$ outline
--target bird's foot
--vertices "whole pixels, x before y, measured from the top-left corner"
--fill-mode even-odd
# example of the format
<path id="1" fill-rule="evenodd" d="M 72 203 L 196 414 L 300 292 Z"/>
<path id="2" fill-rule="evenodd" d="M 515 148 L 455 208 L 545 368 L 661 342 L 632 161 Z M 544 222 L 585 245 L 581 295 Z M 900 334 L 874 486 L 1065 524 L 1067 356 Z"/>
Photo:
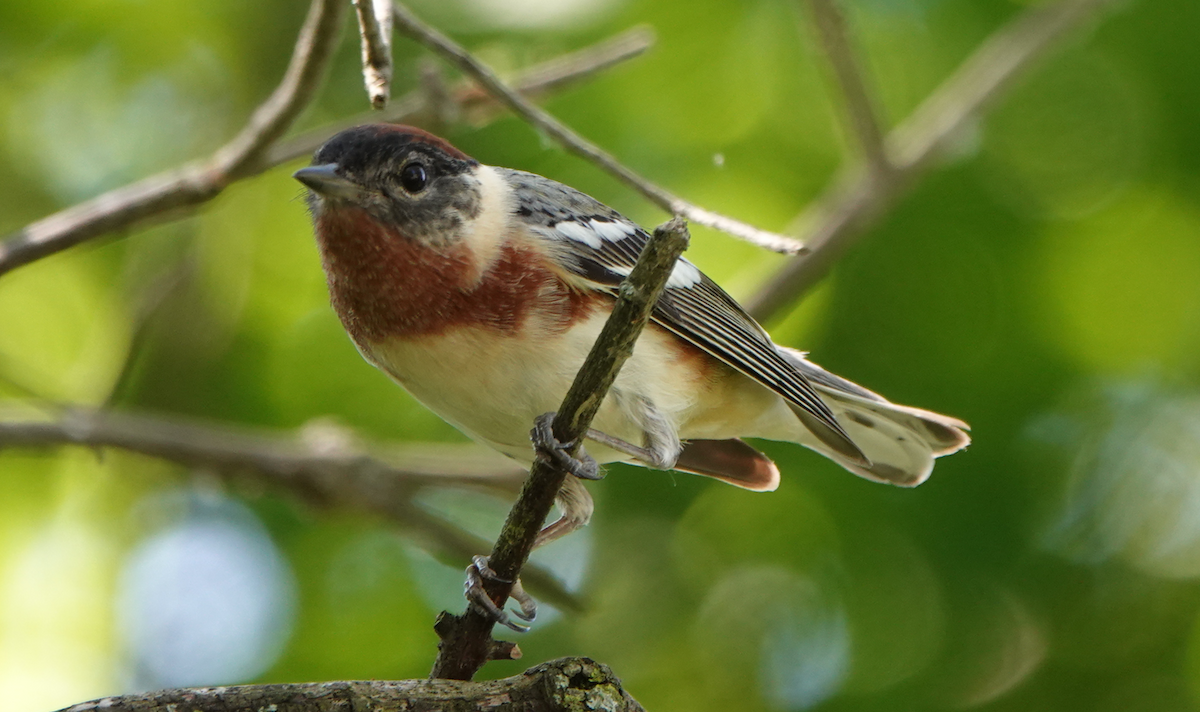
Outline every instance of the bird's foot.
<path id="1" fill-rule="evenodd" d="M 544 458 L 580 479 L 595 480 L 603 479 L 603 475 L 597 462 L 580 445 L 578 458 L 570 455 L 567 451 L 574 446 L 576 441 L 561 443 L 555 438 L 552 426 L 555 413 L 551 412 L 535 418 L 535 425 L 530 435 L 538 457 Z"/>
<path id="2" fill-rule="evenodd" d="M 466 570 L 466 581 L 464 585 L 464 594 L 469 604 L 495 621 L 517 632 L 527 632 L 531 627 L 513 621 L 508 612 L 495 604 L 483 587 L 483 579 L 487 579 L 509 583 L 506 579 L 501 579 L 489 565 L 488 556 L 476 555 Z M 512 614 L 530 623 L 536 617 L 537 605 L 533 598 L 524 590 L 519 579 L 512 583 L 510 596 L 520 604 L 521 611 L 512 611 Z"/>

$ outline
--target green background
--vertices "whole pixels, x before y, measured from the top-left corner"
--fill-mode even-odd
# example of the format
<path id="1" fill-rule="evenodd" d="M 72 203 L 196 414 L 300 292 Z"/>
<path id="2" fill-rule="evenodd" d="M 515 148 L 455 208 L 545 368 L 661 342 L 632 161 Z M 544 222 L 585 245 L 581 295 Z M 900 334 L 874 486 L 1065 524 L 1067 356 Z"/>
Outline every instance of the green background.
<path id="1" fill-rule="evenodd" d="M 1134 0 L 1070 40 L 994 111 L 955 140 L 954 149 L 793 311 L 766 324 L 780 343 L 810 351 L 815 362 L 900 402 L 956 415 L 973 425 L 973 447 L 939 463 L 930 481 L 914 491 L 871 484 L 794 445 L 763 443 L 785 475 L 778 493 L 754 494 L 698 478 L 619 466 L 590 488 L 598 503 L 594 524 L 543 558 L 587 597 L 586 612 L 551 617 L 519 640 L 526 658 L 485 668 L 500 677 L 557 655 L 584 654 L 611 665 L 648 710 L 1184 710 L 1200 707 L 1200 130 L 1200 5 L 1193 0 Z M 131 455 L 70 450 L 0 450 L 0 699 L 10 712 L 32 712 L 152 685 L 425 677 L 436 649 L 431 621 L 441 606 L 460 607 L 461 571 L 437 564 L 389 523 L 350 511 L 314 511 L 282 492 L 227 490 L 211 475 Z M 330 311 L 300 188 L 289 175 L 303 160 L 236 184 L 193 216 L 75 248 L 0 278 L 0 402 L 9 414 L 36 415 L 39 399 L 288 428 L 327 418 L 375 441 L 463 441 L 462 437 L 361 361 Z M 548 101 L 549 110 L 652 180 L 703 206 L 780 231 L 828 184 L 853 145 L 839 124 L 840 105 L 803 5 L 781 0 L 668 0 L 508 6 L 498 0 L 414 3 L 414 10 L 506 73 L 646 22 L 659 34 L 652 52 Z M 305 2 L 67 0 L 0 4 L 0 234 L 103 191 L 215 150 L 279 81 L 305 10 Z M 1027 7 L 1008 0 L 858 0 L 846 8 L 889 125 L 903 118 L 987 36 Z M 190 592 L 234 590 L 170 565 L 212 544 L 214 529 L 232 537 L 222 559 L 258 597 L 259 624 L 237 648 L 247 659 L 212 678 L 148 654 L 137 631 L 147 600 L 164 609 Z M 457 123 L 443 133 L 484 163 L 527 169 L 576 186 L 649 226 L 667 217 L 607 175 L 562 151 L 515 118 L 478 127 Z M 688 257 L 741 299 L 750 296 L 785 259 L 698 227 Z M 300 126 L 316 126 L 365 110 L 356 38 L 348 25 L 327 86 Z M 425 503 L 482 535 L 494 535 L 508 503 L 478 494 L 439 492 Z M 418 48 L 398 38 L 395 94 L 417 86 Z M 180 608 L 179 626 L 217 626 Z"/>

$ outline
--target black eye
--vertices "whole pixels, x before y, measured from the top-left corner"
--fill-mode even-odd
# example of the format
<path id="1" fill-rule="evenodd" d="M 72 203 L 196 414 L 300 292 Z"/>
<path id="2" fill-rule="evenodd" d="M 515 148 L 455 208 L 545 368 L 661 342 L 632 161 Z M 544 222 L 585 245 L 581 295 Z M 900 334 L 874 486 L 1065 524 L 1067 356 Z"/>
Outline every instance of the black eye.
<path id="1" fill-rule="evenodd" d="M 426 187 L 427 183 L 427 175 L 425 167 L 422 164 L 414 162 L 407 165 L 401 170 L 400 180 L 401 186 L 409 193 L 418 193 Z"/>

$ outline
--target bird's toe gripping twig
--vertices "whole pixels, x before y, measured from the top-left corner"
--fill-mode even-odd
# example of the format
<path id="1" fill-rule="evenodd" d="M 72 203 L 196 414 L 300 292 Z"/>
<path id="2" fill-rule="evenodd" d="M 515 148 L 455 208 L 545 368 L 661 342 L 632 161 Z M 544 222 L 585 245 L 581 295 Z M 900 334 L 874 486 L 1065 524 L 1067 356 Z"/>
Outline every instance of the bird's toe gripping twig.
<path id="1" fill-rule="evenodd" d="M 559 442 L 554 435 L 552 425 L 556 413 L 550 412 L 535 418 L 535 425 L 530 435 L 538 458 L 545 459 L 577 478 L 591 480 L 601 480 L 603 475 L 597 462 L 580 445 L 578 458 L 570 455 L 568 451 L 575 445 L 575 441 L 564 443 Z"/>
<path id="2" fill-rule="evenodd" d="M 517 632 L 527 632 L 531 627 L 513 621 L 507 611 L 497 606 L 483 588 L 483 579 L 501 580 L 490 567 L 488 557 L 476 554 L 466 570 L 466 581 L 464 585 L 464 594 L 470 604 L 499 623 Z M 529 623 L 536 617 L 537 605 L 533 598 L 524 591 L 519 579 L 512 583 L 510 596 L 519 603 L 521 610 L 511 612 Z"/>

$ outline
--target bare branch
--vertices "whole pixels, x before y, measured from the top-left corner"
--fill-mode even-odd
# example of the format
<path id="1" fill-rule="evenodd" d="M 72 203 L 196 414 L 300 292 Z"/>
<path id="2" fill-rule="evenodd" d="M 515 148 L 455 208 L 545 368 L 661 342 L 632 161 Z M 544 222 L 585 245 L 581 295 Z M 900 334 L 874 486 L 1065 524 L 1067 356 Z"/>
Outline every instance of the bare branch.
<path id="1" fill-rule="evenodd" d="M 653 46 L 656 37 L 653 29 L 647 26 L 636 26 L 588 48 L 554 58 L 522 72 L 512 83 L 512 87 L 526 98 L 535 99 L 554 91 L 559 91 L 641 54 Z M 459 100 L 468 108 L 475 104 L 496 105 L 500 102 L 473 82 L 468 82 L 464 87 L 466 95 Z"/>
<path id="2" fill-rule="evenodd" d="M 848 32 L 844 15 L 835 0 L 809 0 L 816 29 L 845 100 L 849 126 L 856 137 L 868 166 L 876 170 L 886 170 L 889 166 L 885 150 L 877 102 L 869 89 Z"/>
<path id="3" fill-rule="evenodd" d="M 68 408 L 51 420 L 17 420 L 0 418 L 0 449 L 55 447 L 65 445 L 118 448 L 218 474 L 227 481 L 263 483 L 295 494 L 313 506 L 342 507 L 374 513 L 395 523 L 441 558 L 461 566 L 490 543 L 466 532 L 421 508 L 413 499 L 425 487 L 473 487 L 511 496 L 518 488 L 525 470 L 473 445 L 404 446 L 391 448 L 380 456 L 359 445 L 347 431 L 327 425 L 308 426 L 295 434 L 285 435 L 128 414 Z M 581 610 L 581 601 L 544 570 L 528 571 L 526 583 L 544 599 L 565 610 Z"/>
<path id="4" fill-rule="evenodd" d="M 561 443 L 576 443 L 569 453 L 574 456 L 597 411 L 639 336 L 679 256 L 686 248 L 689 238 L 686 225 L 680 218 L 675 218 L 656 229 L 639 257 L 633 270 L 621 284 L 613 311 L 576 376 L 553 421 L 553 435 Z M 535 462 L 517 500 L 511 510 L 488 561 L 498 578 L 485 580 L 485 589 L 498 608 L 503 608 L 511 592 L 512 582 L 517 580 L 567 474 L 547 459 L 539 458 Z M 430 677 L 469 680 L 494 654 L 491 633 L 494 622 L 476 609 L 469 607 L 462 617 L 443 612 L 435 628 L 441 638 L 438 656 Z"/>
<path id="5" fill-rule="evenodd" d="M 390 85 L 393 69 L 391 50 L 392 31 L 393 27 L 391 4 L 390 0 L 354 0 L 358 19 L 362 46 L 362 57 L 364 81 L 371 104 L 376 109 L 384 109 L 390 97 Z"/>
<path id="6" fill-rule="evenodd" d="M 327 492 L 339 482 L 351 481 L 362 487 L 371 479 L 371 489 L 384 480 L 409 489 L 430 485 L 463 484 L 500 479 L 508 482 L 513 491 L 524 470 L 497 457 L 482 457 L 474 446 L 437 445 L 444 453 L 435 455 L 426 448 L 394 448 L 386 460 L 370 454 L 346 431 L 331 425 L 308 426 L 293 436 L 124 413 L 69 409 L 53 420 L 24 420 L 0 419 L 0 447 L 40 447 L 70 444 L 94 447 L 112 447 L 174 462 L 185 466 L 225 471 L 253 472 L 295 489 Z M 389 463 L 393 460 L 409 460 L 409 465 L 402 468 Z"/>
<path id="7" fill-rule="evenodd" d="M 468 682 L 447 680 L 362 681 L 235 686 L 208 688 L 166 690 L 106 698 L 72 706 L 59 712 L 199 712 L 227 712 L 261 710 L 280 712 L 329 712 L 333 710 L 353 710 L 357 712 L 393 712 L 397 710 L 458 710 L 462 712 L 581 712 L 607 709 L 612 712 L 642 712 L 643 708 L 623 689 L 621 682 L 607 666 L 585 658 L 562 658 L 539 665 L 513 677 L 483 682 Z"/>
<path id="8" fill-rule="evenodd" d="M 348 122 L 300 135 L 294 139 L 269 146 L 264 153 L 259 149 L 257 160 L 236 162 L 241 166 L 237 174 L 214 174 L 210 166 L 218 163 L 218 155 L 206 163 L 191 164 L 123 186 L 32 223 L 0 243 L 0 276 L 16 268 L 109 233 L 176 216 L 216 197 L 229 183 L 255 175 L 289 160 L 308 154 L 335 133 L 349 126 L 380 120 L 421 122 L 425 109 L 424 101 L 418 91 L 393 104 L 393 109 L 383 114 L 374 112 L 354 117 Z M 572 53 L 530 69 L 517 82 L 524 93 L 534 97 L 563 88 L 640 54 L 652 44 L 653 37 L 643 29 L 636 29 L 587 49 Z M 482 112 L 495 103 L 472 86 L 459 89 L 455 95 L 462 104 Z M 318 39 L 323 43 L 336 41 L 337 32 L 329 29 L 329 37 L 323 31 Z M 341 3 L 326 4 L 315 0 L 314 6 L 341 8 Z M 229 145 L 240 143 L 241 136 Z"/>
<path id="9" fill-rule="evenodd" d="M 762 230 L 728 217 L 717 214 L 685 201 L 634 172 L 605 151 L 581 136 L 508 86 L 488 67 L 461 46 L 420 20 L 399 2 L 394 2 L 395 21 L 399 30 L 444 58 L 476 81 L 514 112 L 536 128 L 552 138 L 569 151 L 599 166 L 670 214 L 684 217 L 693 222 L 713 228 L 770 250 L 788 254 L 797 254 L 805 251 L 804 245 L 791 237 Z"/>
<path id="10" fill-rule="evenodd" d="M 887 158 L 893 169 L 883 174 L 857 167 L 844 171 L 842 176 L 797 219 L 802 226 L 800 232 L 811 253 L 790 262 L 747 303 L 749 311 L 763 321 L 795 302 L 798 297 L 820 280 L 843 253 L 904 193 L 933 165 L 945 145 L 1004 96 L 1038 59 L 1062 42 L 1073 30 L 1118 4 L 1121 0 L 1062 0 L 1049 5 L 1038 5 L 1026 11 L 988 38 L 937 90 L 920 105 L 904 123 L 890 133 L 885 142 Z"/>

